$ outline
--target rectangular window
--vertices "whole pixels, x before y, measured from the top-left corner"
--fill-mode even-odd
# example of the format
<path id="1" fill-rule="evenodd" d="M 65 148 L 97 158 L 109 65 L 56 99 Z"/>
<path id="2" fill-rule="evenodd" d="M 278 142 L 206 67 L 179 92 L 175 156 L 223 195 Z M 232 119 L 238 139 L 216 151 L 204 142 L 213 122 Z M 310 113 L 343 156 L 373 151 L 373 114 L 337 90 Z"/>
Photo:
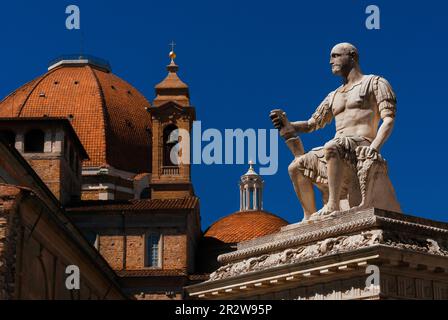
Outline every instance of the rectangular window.
<path id="1" fill-rule="evenodd" d="M 156 233 L 151 233 L 147 235 L 146 244 L 146 266 L 155 268 L 160 267 L 160 238 L 161 238 L 160 234 Z"/>

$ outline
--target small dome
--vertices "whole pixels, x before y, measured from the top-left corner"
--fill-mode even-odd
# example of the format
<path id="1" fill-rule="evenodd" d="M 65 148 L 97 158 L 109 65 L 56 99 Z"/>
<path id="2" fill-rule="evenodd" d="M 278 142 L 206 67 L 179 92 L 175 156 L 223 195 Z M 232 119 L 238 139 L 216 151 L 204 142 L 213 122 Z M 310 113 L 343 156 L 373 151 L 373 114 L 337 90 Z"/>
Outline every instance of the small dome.
<path id="1" fill-rule="evenodd" d="M 280 231 L 281 227 L 288 225 L 288 222 L 281 218 L 275 215 L 265 211 L 245 211 L 243 212 L 236 212 L 219 220 L 210 226 L 205 233 L 203 237 L 214 238 L 225 243 L 236 243 L 253 239 Z"/>
<path id="2" fill-rule="evenodd" d="M 151 125 L 151 118 L 145 108 L 149 108 L 150 104 L 140 92 L 128 83 L 110 72 L 110 66 L 106 63 L 99 63 L 93 59 L 80 57 L 64 58 L 59 59 L 52 64 L 47 73 L 25 84 L 0 102 L 0 117 L 62 117 L 71 119 L 72 124 L 90 158 L 83 166 L 111 166 L 121 170 L 134 173 L 151 172 L 151 142 L 149 129 Z"/>

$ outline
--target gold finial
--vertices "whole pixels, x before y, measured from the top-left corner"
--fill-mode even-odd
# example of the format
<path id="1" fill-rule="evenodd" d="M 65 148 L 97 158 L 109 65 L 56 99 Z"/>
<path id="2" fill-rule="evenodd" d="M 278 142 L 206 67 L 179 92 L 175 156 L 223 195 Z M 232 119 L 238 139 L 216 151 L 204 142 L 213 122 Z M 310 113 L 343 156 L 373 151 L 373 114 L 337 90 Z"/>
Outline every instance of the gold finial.
<path id="1" fill-rule="evenodd" d="M 176 57 L 176 55 L 174 51 L 174 48 L 176 44 L 173 40 L 170 44 L 171 48 L 171 50 L 169 54 L 170 59 L 171 59 L 173 62 Z"/>
<path id="2" fill-rule="evenodd" d="M 249 172 L 254 172 L 254 171 L 253 167 L 254 163 L 251 159 L 249 162 L 250 168 L 249 167 Z"/>

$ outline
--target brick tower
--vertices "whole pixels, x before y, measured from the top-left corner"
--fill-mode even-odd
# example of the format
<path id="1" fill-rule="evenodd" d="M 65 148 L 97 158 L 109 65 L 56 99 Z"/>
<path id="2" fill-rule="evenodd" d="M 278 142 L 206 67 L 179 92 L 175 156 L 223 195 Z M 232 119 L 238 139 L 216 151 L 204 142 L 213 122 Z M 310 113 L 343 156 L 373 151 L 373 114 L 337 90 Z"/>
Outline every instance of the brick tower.
<path id="1" fill-rule="evenodd" d="M 167 67 L 168 75 L 162 82 L 155 86 L 155 90 L 156 96 L 153 102 L 153 106 L 148 109 L 152 119 L 152 144 L 153 148 L 152 155 L 152 172 L 151 199 L 181 198 L 194 195 L 194 191 L 191 181 L 191 167 L 189 163 L 182 162 L 181 159 L 189 158 L 189 140 L 192 124 L 195 119 L 195 108 L 190 105 L 189 92 L 188 86 L 177 75 L 178 67 L 174 61 L 176 56 L 173 50 L 170 53 L 171 62 Z M 183 141 L 186 147 L 182 148 L 178 142 Z"/>

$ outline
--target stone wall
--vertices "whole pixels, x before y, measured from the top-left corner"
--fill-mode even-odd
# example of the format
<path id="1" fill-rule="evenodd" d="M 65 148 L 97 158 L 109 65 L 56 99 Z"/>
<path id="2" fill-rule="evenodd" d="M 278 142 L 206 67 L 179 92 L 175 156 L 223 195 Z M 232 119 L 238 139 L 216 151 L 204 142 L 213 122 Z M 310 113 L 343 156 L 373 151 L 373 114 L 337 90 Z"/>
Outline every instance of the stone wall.
<path id="1" fill-rule="evenodd" d="M 90 246 L 80 238 L 76 240 L 76 235 L 70 233 L 60 221 L 54 216 L 62 213 L 53 212 L 35 195 L 30 191 L 9 186 L 1 185 L 0 192 L 2 196 L 0 216 L 0 299 L 124 299 L 125 297 L 118 286 L 113 273 L 104 262 L 103 267 L 94 260 L 101 259 Z M 68 290 L 65 284 L 67 277 L 65 268 L 70 265 L 75 265 L 79 267 L 80 273 L 80 290 Z"/>

